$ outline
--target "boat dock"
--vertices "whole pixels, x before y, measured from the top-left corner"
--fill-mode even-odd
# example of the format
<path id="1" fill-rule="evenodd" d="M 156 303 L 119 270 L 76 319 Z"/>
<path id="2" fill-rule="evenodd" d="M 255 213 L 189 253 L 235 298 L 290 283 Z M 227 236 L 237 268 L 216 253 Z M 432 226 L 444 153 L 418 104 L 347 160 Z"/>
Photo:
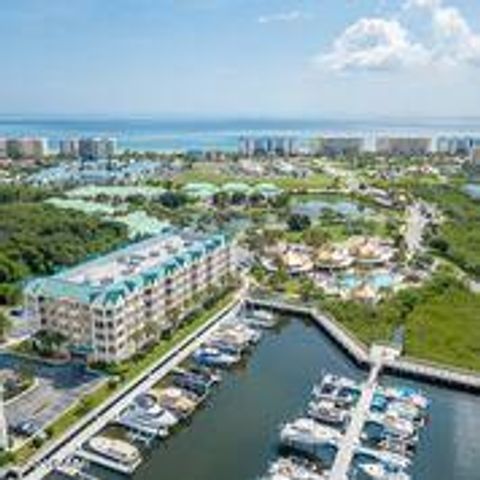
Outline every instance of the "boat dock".
<path id="1" fill-rule="evenodd" d="M 345 434 L 339 442 L 339 448 L 328 480 L 347 480 L 353 457 L 360 442 L 361 435 L 370 407 L 376 389 L 378 385 L 378 379 L 382 366 L 381 360 L 377 360 L 372 367 L 367 381 L 363 386 L 360 398 L 352 414 L 349 426 Z"/>

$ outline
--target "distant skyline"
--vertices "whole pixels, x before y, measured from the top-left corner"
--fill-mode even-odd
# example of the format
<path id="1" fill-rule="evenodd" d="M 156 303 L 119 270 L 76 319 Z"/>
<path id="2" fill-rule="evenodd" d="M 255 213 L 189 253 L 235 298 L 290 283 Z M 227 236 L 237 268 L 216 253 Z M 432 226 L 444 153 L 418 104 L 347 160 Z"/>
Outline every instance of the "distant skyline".
<path id="1" fill-rule="evenodd" d="M 480 117 L 480 2 L 469 0 L 242 0 L 78 0 L 3 0 L 0 6 L 0 49 L 2 61 L 0 80 L 0 115 L 29 116 L 72 116 L 272 118 L 386 118 L 423 119 Z"/>

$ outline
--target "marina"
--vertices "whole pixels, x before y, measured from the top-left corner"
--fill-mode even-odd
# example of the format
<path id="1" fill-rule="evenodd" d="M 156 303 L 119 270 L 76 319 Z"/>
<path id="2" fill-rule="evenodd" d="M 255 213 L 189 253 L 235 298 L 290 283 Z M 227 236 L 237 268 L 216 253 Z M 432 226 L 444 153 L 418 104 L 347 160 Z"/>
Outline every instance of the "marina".
<path id="1" fill-rule="evenodd" d="M 141 447 L 144 461 L 134 473 L 134 478 L 151 479 L 197 478 L 201 480 L 259 478 L 275 480 L 289 480 L 293 472 L 303 472 L 300 478 L 316 480 L 327 478 L 316 462 L 293 456 L 278 459 L 280 428 L 311 409 L 311 402 L 327 402 L 328 398 L 322 398 L 318 387 L 323 366 L 340 378 L 352 379 L 343 383 L 344 395 L 355 393 L 358 385 L 368 385 L 368 380 L 317 327 L 301 320 L 284 319 L 276 329 L 263 332 L 263 337 L 246 361 L 224 370 L 221 375 L 222 380 L 185 426 L 178 428 L 166 439 Z M 451 407 L 456 404 L 479 410 L 474 398 L 467 394 L 425 386 L 420 387 L 431 400 L 430 416 L 433 421 L 419 434 L 415 458 L 393 450 L 395 442 L 391 441 L 391 453 L 366 441 L 365 433 L 362 428 L 358 434 L 362 441 L 354 443 L 348 463 L 357 479 L 382 478 L 394 480 L 408 480 L 399 467 L 411 468 L 411 478 L 446 480 L 451 478 L 472 479 L 473 469 L 478 467 L 475 445 L 468 443 L 468 430 L 462 438 L 451 430 L 461 417 L 451 417 Z M 363 420 L 385 416 L 379 396 L 384 396 L 394 406 L 401 396 L 396 389 L 398 385 L 409 382 L 382 376 L 381 386 L 368 391 L 374 411 L 365 413 Z M 87 474 L 110 480 L 120 478 L 117 473 L 94 464 L 87 470 Z M 333 444 L 341 441 L 344 430 L 327 425 L 316 432 L 321 436 L 330 435 Z M 457 447 L 463 454 L 453 459 L 443 458 L 439 452 L 454 448 L 451 442 L 461 442 Z M 387 460 L 398 467 L 395 475 L 389 470 L 381 471 Z M 397 405 L 394 410 L 405 417 L 411 413 L 409 408 L 402 410 Z M 353 401 L 351 408 L 356 409 L 361 403 L 361 398 Z M 452 434 L 437 434 L 446 427 Z M 234 432 L 228 437 L 221 432 Z M 313 425 L 311 420 L 303 425 Z M 449 476 L 455 470 L 456 477 Z M 188 457 L 189 463 L 181 460 Z"/>

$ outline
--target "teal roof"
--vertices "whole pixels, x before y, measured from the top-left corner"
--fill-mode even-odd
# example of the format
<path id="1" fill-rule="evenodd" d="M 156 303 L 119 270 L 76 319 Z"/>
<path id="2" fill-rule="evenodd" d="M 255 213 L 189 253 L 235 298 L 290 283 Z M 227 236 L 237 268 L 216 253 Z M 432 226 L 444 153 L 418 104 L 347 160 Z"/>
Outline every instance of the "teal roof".
<path id="1" fill-rule="evenodd" d="M 87 282 L 79 283 L 68 280 L 68 275 L 73 273 L 78 268 L 83 268 L 81 266 L 65 271 L 51 277 L 35 279 L 29 282 L 25 288 L 25 293 L 34 296 L 42 296 L 46 298 L 68 298 L 83 304 L 104 305 L 114 305 L 133 292 L 172 274 L 179 268 L 201 259 L 204 254 L 212 251 L 227 243 L 227 237 L 223 234 L 217 234 L 194 242 L 182 251 L 143 272 L 107 285 L 93 285 Z M 127 254 L 130 249 L 137 248 L 140 244 L 136 243 L 109 255 L 93 260 L 87 263 L 107 262 L 113 256 L 117 257 Z M 143 241 L 148 243 L 156 238 Z"/>
<path id="2" fill-rule="evenodd" d="M 224 192 L 231 193 L 239 193 L 250 194 L 252 190 L 252 189 L 248 184 L 240 182 L 236 183 L 235 182 L 231 182 L 223 185 L 222 189 Z"/>

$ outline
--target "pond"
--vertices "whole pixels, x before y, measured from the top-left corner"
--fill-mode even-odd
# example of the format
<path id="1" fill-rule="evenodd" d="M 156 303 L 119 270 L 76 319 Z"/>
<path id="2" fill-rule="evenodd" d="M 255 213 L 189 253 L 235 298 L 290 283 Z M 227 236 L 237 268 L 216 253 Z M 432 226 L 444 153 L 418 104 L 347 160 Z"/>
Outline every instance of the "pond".
<path id="1" fill-rule="evenodd" d="M 351 218 L 356 218 L 364 215 L 368 215 L 372 213 L 371 209 L 367 208 L 360 204 L 345 197 L 341 197 L 337 195 L 321 195 L 313 197 L 307 197 L 303 200 L 298 199 L 292 206 L 291 209 L 292 213 L 296 214 L 307 215 L 312 220 L 316 220 L 327 211 L 331 211 L 344 217 Z"/>
<path id="2" fill-rule="evenodd" d="M 471 198 L 476 199 L 480 199 L 480 184 L 466 184 L 464 188 L 465 193 L 467 193 Z"/>

